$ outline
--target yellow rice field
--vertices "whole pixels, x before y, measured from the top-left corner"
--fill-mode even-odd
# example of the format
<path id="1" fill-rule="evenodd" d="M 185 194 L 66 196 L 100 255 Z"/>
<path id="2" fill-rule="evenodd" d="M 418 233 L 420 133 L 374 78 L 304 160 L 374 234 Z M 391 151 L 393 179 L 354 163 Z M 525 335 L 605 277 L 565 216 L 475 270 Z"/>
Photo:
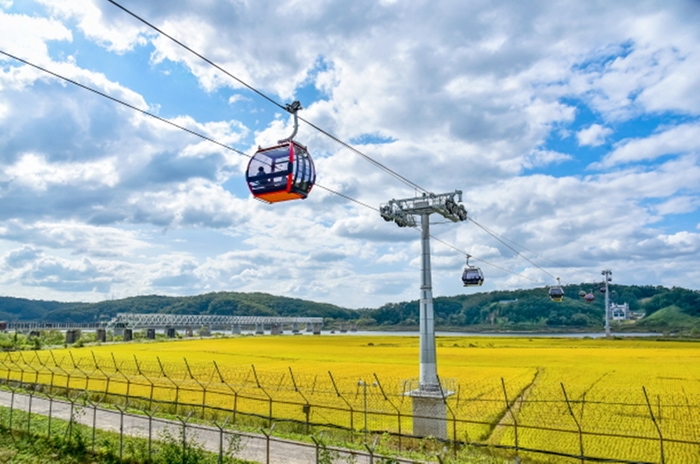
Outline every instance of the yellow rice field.
<path id="1" fill-rule="evenodd" d="M 447 398 L 450 439 L 514 446 L 517 437 L 519 447 L 636 461 L 660 462 L 662 453 L 666 462 L 700 462 L 700 408 L 700 343 L 675 341 L 488 337 L 438 337 L 438 375 L 455 393 Z M 0 366 L 0 375 L 26 382 L 51 383 L 89 390 L 231 409 L 243 412 L 320 423 L 330 423 L 359 430 L 364 429 L 411 433 L 411 403 L 404 380 L 418 376 L 418 337 L 397 336 L 303 336 L 264 336 L 118 344 L 31 354 L 6 354 Z"/>

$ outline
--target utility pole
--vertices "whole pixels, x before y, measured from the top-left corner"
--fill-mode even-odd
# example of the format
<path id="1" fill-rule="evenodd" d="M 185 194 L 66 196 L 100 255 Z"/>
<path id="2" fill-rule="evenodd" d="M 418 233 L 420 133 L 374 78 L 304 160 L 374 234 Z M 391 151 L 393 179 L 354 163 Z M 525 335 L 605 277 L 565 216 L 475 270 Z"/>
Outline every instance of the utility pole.
<path id="1" fill-rule="evenodd" d="M 605 296 L 605 330 L 606 338 L 611 338 L 610 319 L 609 293 L 608 283 L 611 279 L 612 271 L 607 269 L 600 272 L 603 276 L 604 280 Z"/>
<path id="2" fill-rule="evenodd" d="M 429 218 L 432 213 L 436 213 L 453 222 L 459 222 L 467 219 L 467 213 L 462 204 L 462 193 L 459 189 L 451 193 L 437 194 L 424 194 L 420 197 L 398 200 L 393 199 L 386 204 L 380 206 L 380 214 L 387 221 L 393 221 L 400 227 L 418 227 L 414 216 L 420 216 L 422 254 L 419 316 L 420 320 L 420 368 L 417 388 L 407 393 L 413 398 L 414 434 L 421 436 L 433 436 L 437 438 L 446 438 L 446 410 L 444 399 L 454 393 L 444 390 L 439 381 L 437 374 L 432 286 L 431 275 Z"/>

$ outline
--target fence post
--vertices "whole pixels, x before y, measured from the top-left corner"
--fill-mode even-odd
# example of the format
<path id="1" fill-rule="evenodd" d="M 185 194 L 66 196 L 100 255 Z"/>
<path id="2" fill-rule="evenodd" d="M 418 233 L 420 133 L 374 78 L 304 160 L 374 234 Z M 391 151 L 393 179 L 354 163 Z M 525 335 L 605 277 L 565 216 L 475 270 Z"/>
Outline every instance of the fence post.
<path id="1" fill-rule="evenodd" d="M 70 395 L 68 395 L 68 399 L 70 403 L 70 416 L 69 421 L 68 428 L 66 432 L 68 436 L 68 440 L 69 444 L 72 439 L 73 426 L 74 422 L 74 416 L 75 404 L 76 398 L 74 398 Z"/>
<path id="2" fill-rule="evenodd" d="M 35 374 L 35 378 L 33 383 L 35 386 L 38 382 L 38 375 L 39 375 L 38 371 L 33 365 L 29 363 L 25 360 L 22 352 L 20 352 L 20 355 L 25 366 L 33 370 Z M 35 353 L 34 351 L 35 359 L 37 356 L 36 351 Z"/>
<path id="3" fill-rule="evenodd" d="M 96 416 L 97 408 L 102 400 L 104 399 L 104 396 L 94 403 L 90 398 L 86 401 L 91 405 L 93 409 L 92 428 L 92 442 L 91 447 L 93 454 L 94 452 L 95 445 L 96 439 Z"/>
<path id="4" fill-rule="evenodd" d="M 106 373 L 99 364 L 95 355 L 93 351 L 91 351 L 91 353 L 95 367 L 96 371 L 97 370 L 104 376 L 105 380 L 105 389 L 103 393 L 103 398 L 107 399 L 106 398 L 109 393 L 109 389 L 111 380 L 111 376 Z"/>
<path id="5" fill-rule="evenodd" d="M 114 405 L 120 413 L 120 424 L 119 428 L 120 444 L 120 448 L 119 455 L 120 461 L 123 460 L 123 446 L 124 424 L 124 414 L 128 406 L 128 402 L 123 408 L 117 405 Z"/>
<path id="6" fill-rule="evenodd" d="M 51 394 L 47 394 L 47 395 L 49 399 L 49 410 L 48 419 L 47 432 L 47 436 L 50 440 L 51 436 L 52 414 L 53 412 L 53 402 L 54 396 Z"/>
<path id="7" fill-rule="evenodd" d="M 380 390 L 385 401 L 389 402 L 389 403 L 395 410 L 397 414 L 398 432 L 398 446 L 400 452 L 402 448 L 402 437 L 401 416 L 401 412 L 399 408 L 389 399 L 376 373 L 373 374 L 376 383 Z"/>
<path id="8" fill-rule="evenodd" d="M 229 418 L 226 418 L 223 424 L 219 425 L 216 421 L 212 421 L 214 425 L 218 428 L 220 433 L 219 438 L 219 451 L 218 464 L 223 464 L 223 438 L 224 430 L 227 424 Z"/>
<path id="9" fill-rule="evenodd" d="M 124 399 L 125 408 L 127 408 L 130 400 L 130 390 L 131 378 L 123 373 L 117 364 L 116 359 L 112 351 L 111 356 L 113 363 L 115 372 L 121 375 L 126 381 L 126 393 Z"/>
<path id="10" fill-rule="evenodd" d="M 323 435 L 323 432 L 324 431 L 320 432 L 318 439 L 316 436 L 312 435 L 311 434 L 311 438 L 315 445 L 315 460 L 316 464 L 319 464 L 320 460 L 320 449 L 321 447 L 326 448 L 325 444 L 322 441 L 320 437 Z"/>
<path id="11" fill-rule="evenodd" d="M 169 380 L 175 387 L 176 393 L 174 404 L 175 404 L 175 410 L 174 414 L 176 415 L 178 414 L 179 396 L 179 385 L 172 379 L 168 376 L 164 369 L 164 367 L 159 357 L 156 357 L 158 363 L 161 371 L 161 375 L 165 378 Z"/>
<path id="12" fill-rule="evenodd" d="M 158 407 L 156 407 L 155 410 L 142 410 L 148 417 L 148 463 L 152 462 L 152 423 L 154 415 L 157 413 Z"/>
<path id="13" fill-rule="evenodd" d="M 192 411 L 190 411 L 187 416 L 184 420 L 178 416 L 177 418 L 182 424 L 182 463 L 184 464 L 186 463 L 187 447 L 186 435 L 187 423 L 192 415 Z"/>
<path id="14" fill-rule="evenodd" d="M 655 415 L 654 417 L 653 409 L 650 403 L 645 387 L 643 386 L 642 388 L 644 395 L 649 411 L 651 419 L 656 429 L 659 436 L 660 452 L 661 463 L 665 464 L 665 460 L 664 447 L 663 437 L 661 429 L 657 422 Z"/>
<path id="15" fill-rule="evenodd" d="M 66 392 L 66 396 L 70 396 L 70 383 L 71 375 L 60 365 L 58 363 L 54 356 L 53 351 L 49 351 L 55 367 L 58 369 L 63 372 L 66 377 L 66 387 L 65 385 Z"/>
<path id="16" fill-rule="evenodd" d="M 276 424 L 272 422 L 271 426 L 268 431 L 262 428 L 260 429 L 263 434 L 265 435 L 266 439 L 266 464 L 270 464 L 270 438 L 273 432 L 274 428 Z"/>
<path id="17" fill-rule="evenodd" d="M 578 420 L 575 415 L 573 411 L 566 391 L 563 382 L 560 382 L 560 384 L 564 397 L 568 410 L 578 430 L 579 442 L 579 451 L 582 464 L 585 461 L 584 456 L 585 456 L 584 451 L 582 429 Z"/>
<path id="18" fill-rule="evenodd" d="M 80 368 L 75 361 L 75 359 L 73 356 L 72 352 L 68 352 L 70 358 L 73 365 L 73 368 L 79 372 L 84 376 L 85 380 L 85 385 L 84 390 L 87 391 L 89 390 L 89 379 L 90 379 L 89 375 Z"/>
<path id="19" fill-rule="evenodd" d="M 216 372 L 219 378 L 221 383 L 222 383 L 232 392 L 234 396 L 233 411 L 233 416 L 232 421 L 235 425 L 236 421 L 237 407 L 238 395 L 238 391 L 232 388 L 231 386 L 223 377 L 216 361 L 212 361 Z"/>
<path id="20" fill-rule="evenodd" d="M 328 371 L 329 376 L 331 380 L 336 393 L 338 397 L 340 397 L 343 401 L 348 406 L 350 414 L 350 422 L 351 440 L 354 435 L 354 410 L 351 404 L 347 400 L 340 392 L 338 388 L 334 378 L 331 372 L 332 371 Z"/>
<path id="21" fill-rule="evenodd" d="M 16 387 L 9 387 L 11 390 L 11 401 L 10 410 L 9 421 L 9 425 L 8 429 L 9 429 L 11 434 L 12 434 L 13 426 L 13 421 L 14 403 Z"/>
<path id="22" fill-rule="evenodd" d="M 369 464 L 374 464 L 374 452 L 376 448 L 377 442 L 379 438 L 380 437 L 375 437 L 373 444 L 371 447 L 365 442 L 363 444 L 368 451 L 370 455 L 370 460 Z"/>
<path id="23" fill-rule="evenodd" d="M 199 386 L 203 392 L 202 397 L 202 403 L 201 407 L 202 409 L 201 418 L 204 419 L 205 417 L 206 394 L 207 392 L 206 387 L 194 376 L 192 372 L 189 364 L 186 358 L 187 357 L 183 357 L 187 372 L 191 380 L 194 380 Z"/>
<path id="24" fill-rule="evenodd" d="M 507 410 L 510 414 L 514 424 L 515 445 L 516 457 L 516 461 L 520 462 L 519 461 L 519 453 L 518 455 L 519 447 L 518 426 L 517 421 L 513 412 L 508 398 L 507 391 L 505 383 L 504 378 L 501 378 L 502 387 Z"/>
<path id="25" fill-rule="evenodd" d="M 32 409 L 33 397 L 35 393 L 35 390 L 36 384 L 34 384 L 34 388 L 32 388 L 29 392 L 28 414 L 27 417 L 27 432 L 30 437 L 31 437 L 31 425 Z"/>
<path id="26" fill-rule="evenodd" d="M 265 394 L 268 398 L 269 404 L 268 417 L 268 421 L 269 427 L 271 427 L 273 418 L 272 417 L 272 398 L 261 384 L 260 384 L 258 376 L 254 365 L 251 364 L 253 374 L 258 388 L 260 388 Z"/>
<path id="27" fill-rule="evenodd" d="M 150 384 L 149 403 L 149 407 L 148 405 L 149 410 L 152 409 L 153 398 L 154 392 L 154 384 L 152 380 L 142 372 L 141 365 L 135 355 L 133 355 L 134 359 L 135 367 L 136 365 L 138 375 L 142 376 Z"/>
<path id="28" fill-rule="evenodd" d="M 295 392 L 299 393 L 305 403 L 303 406 L 303 411 L 305 414 L 306 420 L 306 424 L 305 426 L 306 430 L 305 432 L 308 436 L 309 432 L 309 426 L 311 406 L 308 400 L 298 387 L 291 367 L 288 367 L 290 375 L 293 385 Z"/>
<path id="29" fill-rule="evenodd" d="M 441 380 L 439 376 L 437 376 L 438 383 L 443 402 L 452 417 L 453 431 L 452 446 L 453 454 L 456 459 L 458 452 L 457 427 L 456 415 L 453 409 L 449 404 L 445 395 L 443 386 Z"/>

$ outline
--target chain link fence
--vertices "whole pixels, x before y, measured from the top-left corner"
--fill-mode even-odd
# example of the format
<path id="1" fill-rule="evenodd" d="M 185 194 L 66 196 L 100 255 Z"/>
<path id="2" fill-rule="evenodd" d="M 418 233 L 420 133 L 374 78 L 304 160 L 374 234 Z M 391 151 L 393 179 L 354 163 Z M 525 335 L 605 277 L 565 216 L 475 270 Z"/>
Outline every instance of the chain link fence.
<path id="1" fill-rule="evenodd" d="M 414 417 L 409 393 L 415 386 L 411 381 L 381 377 L 376 374 L 359 378 L 345 375 L 296 373 L 291 367 L 284 371 L 258 371 L 254 365 L 244 369 L 223 368 L 215 362 L 203 363 L 165 363 L 160 360 L 92 356 L 74 357 L 72 351 L 7 353 L 0 357 L 0 380 L 11 392 L 14 409 L 15 391 L 23 390 L 28 403 L 23 410 L 31 412 L 35 401 L 50 402 L 42 413 L 51 417 L 51 405 L 61 398 L 62 407 L 80 405 L 83 411 L 92 412 L 94 430 L 98 409 L 119 417 L 119 421 L 136 418 L 161 427 L 181 426 L 183 437 L 191 427 L 214 453 L 234 433 L 229 427 L 258 433 L 234 432 L 252 449 L 280 449 L 282 440 L 272 435 L 272 431 L 313 438 L 313 443 L 300 444 L 316 461 L 329 456 L 349 462 L 375 462 L 370 445 L 374 437 L 381 437 L 382 445 L 402 453 L 429 448 L 437 460 L 459 457 L 466 447 L 484 448 L 497 455 L 561 462 L 700 462 L 700 395 L 683 392 L 653 394 L 646 389 L 591 392 L 591 387 L 542 384 L 538 375 L 467 384 L 451 381 L 444 384 L 451 394 L 443 398 L 446 408 L 447 440 L 437 441 L 412 435 Z M 355 444 L 357 451 L 328 447 L 329 442 Z M 127 430 L 139 430 L 150 442 L 153 430 L 128 426 Z M 256 455 L 256 462 L 284 462 Z"/>

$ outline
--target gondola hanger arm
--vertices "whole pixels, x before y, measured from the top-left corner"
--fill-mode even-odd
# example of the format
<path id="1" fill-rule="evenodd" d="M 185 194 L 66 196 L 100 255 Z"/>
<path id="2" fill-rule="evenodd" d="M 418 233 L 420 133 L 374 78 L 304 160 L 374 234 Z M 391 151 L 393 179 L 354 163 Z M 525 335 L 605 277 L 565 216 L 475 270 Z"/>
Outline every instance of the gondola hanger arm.
<path id="1" fill-rule="evenodd" d="M 298 101 L 294 101 L 294 102 L 285 106 L 285 109 L 294 116 L 294 126 L 292 134 L 288 138 L 280 140 L 278 143 L 282 144 L 287 143 L 292 141 L 296 135 L 298 130 L 298 117 L 297 112 L 302 109 L 301 103 Z"/>

